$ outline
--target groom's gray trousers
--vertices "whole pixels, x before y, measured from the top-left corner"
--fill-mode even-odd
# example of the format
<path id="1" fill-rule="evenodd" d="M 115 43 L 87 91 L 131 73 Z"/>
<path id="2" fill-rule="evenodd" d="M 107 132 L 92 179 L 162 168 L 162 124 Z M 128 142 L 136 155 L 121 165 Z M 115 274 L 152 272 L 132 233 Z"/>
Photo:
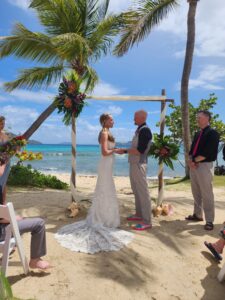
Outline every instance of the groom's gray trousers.
<path id="1" fill-rule="evenodd" d="M 46 255 L 46 241 L 45 224 L 44 220 L 40 218 L 25 218 L 23 219 L 18 221 L 18 225 L 21 236 L 23 233 L 30 232 L 31 234 L 30 258 L 33 259 L 38 258 L 43 256 Z"/>
<path id="2" fill-rule="evenodd" d="M 149 224 L 151 224 L 151 201 L 148 188 L 147 177 L 146 179 L 147 164 L 145 163 L 131 163 L 130 161 L 130 179 L 131 187 L 133 191 L 135 198 L 136 215 L 142 217 L 144 223 Z"/>

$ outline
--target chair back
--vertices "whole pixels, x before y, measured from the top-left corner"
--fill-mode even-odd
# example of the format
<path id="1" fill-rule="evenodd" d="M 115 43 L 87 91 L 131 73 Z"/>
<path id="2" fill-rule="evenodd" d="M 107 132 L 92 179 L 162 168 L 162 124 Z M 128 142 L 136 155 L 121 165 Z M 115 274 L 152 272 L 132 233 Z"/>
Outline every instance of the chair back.
<path id="1" fill-rule="evenodd" d="M 14 209 L 13 204 L 9 202 L 5 205 L 0 205 L 0 219 L 5 219 L 9 221 L 9 225 L 6 227 L 6 231 L 5 240 L 1 242 L 0 243 L 0 252 L 3 252 L 1 268 L 2 272 L 6 275 L 8 266 L 10 252 L 12 251 L 13 247 L 17 246 L 17 247 L 22 265 L 24 270 L 24 273 L 27 274 L 29 270 L 27 259 L 26 259 L 23 245 L 18 226 Z"/>

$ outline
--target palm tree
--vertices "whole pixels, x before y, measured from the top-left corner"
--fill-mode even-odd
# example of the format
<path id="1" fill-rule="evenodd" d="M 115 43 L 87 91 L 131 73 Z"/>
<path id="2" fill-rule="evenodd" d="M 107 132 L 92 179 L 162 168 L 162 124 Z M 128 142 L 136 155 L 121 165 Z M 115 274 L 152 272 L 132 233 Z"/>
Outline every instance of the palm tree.
<path id="1" fill-rule="evenodd" d="M 151 30 L 163 20 L 168 14 L 172 10 L 178 5 L 179 0 L 142 0 L 136 10 L 131 10 L 124 14 L 125 26 L 122 30 L 122 36 L 120 41 L 114 51 L 116 55 L 121 56 L 127 52 L 133 45 L 141 41 L 150 34 Z M 188 154 L 191 142 L 190 133 L 189 118 L 188 101 L 189 103 L 188 94 L 189 79 L 192 65 L 195 41 L 195 19 L 197 3 L 198 0 L 187 0 L 189 3 L 189 8 L 187 20 L 188 31 L 187 36 L 186 51 L 181 84 L 181 100 L 182 118 L 183 138 L 185 153 L 185 158 L 186 166 L 185 168 L 186 176 L 189 176 L 188 163 Z"/>
<path id="2" fill-rule="evenodd" d="M 91 91 L 96 83 L 98 78 L 96 73 L 90 64 L 96 61 L 103 54 L 107 54 L 112 42 L 112 38 L 118 31 L 120 21 L 120 17 L 113 15 L 106 16 L 109 0 L 65 0 L 32 0 L 29 7 L 36 10 L 38 17 L 45 30 L 44 32 L 33 32 L 28 29 L 21 23 L 17 23 L 14 28 L 11 36 L 2 37 L 0 41 L 0 59 L 11 55 L 36 62 L 42 66 L 25 69 L 20 71 L 16 80 L 5 84 L 5 88 L 9 92 L 17 88 L 25 87 L 30 89 L 34 87 L 38 88 L 47 87 L 51 84 L 59 81 L 68 70 L 72 70 L 78 75 L 85 87 L 85 91 Z M 55 108 L 52 103 L 39 118 L 39 122 L 35 123 L 32 130 L 25 131 L 28 139 L 34 132 L 52 112 Z"/>
<path id="3" fill-rule="evenodd" d="M 98 78 L 96 71 L 90 66 L 100 58 L 102 54 L 107 54 L 113 41 L 112 39 L 118 32 L 121 23 L 121 16 L 111 15 L 106 16 L 110 0 L 32 0 L 29 7 L 35 9 L 40 22 L 44 29 L 44 32 L 33 32 L 28 29 L 21 23 L 16 24 L 10 36 L 5 37 L 0 39 L 0 59 L 11 55 L 38 63 L 40 66 L 27 69 L 20 71 L 16 80 L 5 84 L 5 88 L 9 92 L 17 88 L 25 87 L 30 89 L 34 87 L 38 88 L 47 87 L 51 84 L 59 81 L 70 70 L 78 80 L 84 87 L 84 92 L 91 91 L 96 83 Z M 38 118 L 24 134 L 27 140 L 38 128 L 44 121 L 56 108 L 53 102 Z M 75 119 L 73 116 L 72 121 L 72 128 L 75 133 Z M 75 174 L 73 171 L 72 180 L 75 187 Z M 74 156 L 76 152 L 75 147 L 71 149 Z"/>

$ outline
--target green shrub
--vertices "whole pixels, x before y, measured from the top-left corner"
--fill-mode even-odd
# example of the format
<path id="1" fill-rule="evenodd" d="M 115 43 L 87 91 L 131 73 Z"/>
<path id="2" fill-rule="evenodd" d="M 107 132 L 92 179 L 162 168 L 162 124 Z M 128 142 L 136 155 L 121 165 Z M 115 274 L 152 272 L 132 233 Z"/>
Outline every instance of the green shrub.
<path id="1" fill-rule="evenodd" d="M 46 187 L 56 189 L 68 189 L 68 184 L 57 179 L 56 176 L 48 175 L 46 175 L 36 170 L 31 169 L 31 166 L 15 165 L 10 168 L 11 169 L 7 184 L 13 186 L 28 186 L 46 188 Z"/>
<path id="2" fill-rule="evenodd" d="M 3 300 L 23 300 L 19 298 L 13 296 L 12 290 L 10 284 L 8 280 L 2 272 L 0 272 L 0 299 Z M 30 300 L 32 300 L 31 298 Z"/>

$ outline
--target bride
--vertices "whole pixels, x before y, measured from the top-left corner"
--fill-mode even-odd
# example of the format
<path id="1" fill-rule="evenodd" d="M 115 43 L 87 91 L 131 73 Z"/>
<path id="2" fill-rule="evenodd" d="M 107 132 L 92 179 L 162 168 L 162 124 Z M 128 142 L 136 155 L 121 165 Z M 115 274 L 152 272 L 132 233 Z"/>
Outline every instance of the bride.
<path id="1" fill-rule="evenodd" d="M 100 122 L 102 129 L 99 134 L 98 140 L 101 147 L 101 151 L 102 155 L 100 161 L 98 169 L 98 176 L 94 194 L 92 201 L 92 205 L 89 211 L 86 219 L 63 227 L 54 235 L 61 245 L 73 251 L 88 253 L 94 253 L 102 251 L 118 251 L 132 240 L 133 234 L 116 228 L 120 226 L 120 220 L 118 203 L 116 195 L 116 191 L 113 176 L 114 153 L 121 154 L 125 152 L 121 149 L 115 149 L 115 140 L 109 129 L 113 127 L 114 121 L 110 114 L 102 114 L 100 117 Z"/>

